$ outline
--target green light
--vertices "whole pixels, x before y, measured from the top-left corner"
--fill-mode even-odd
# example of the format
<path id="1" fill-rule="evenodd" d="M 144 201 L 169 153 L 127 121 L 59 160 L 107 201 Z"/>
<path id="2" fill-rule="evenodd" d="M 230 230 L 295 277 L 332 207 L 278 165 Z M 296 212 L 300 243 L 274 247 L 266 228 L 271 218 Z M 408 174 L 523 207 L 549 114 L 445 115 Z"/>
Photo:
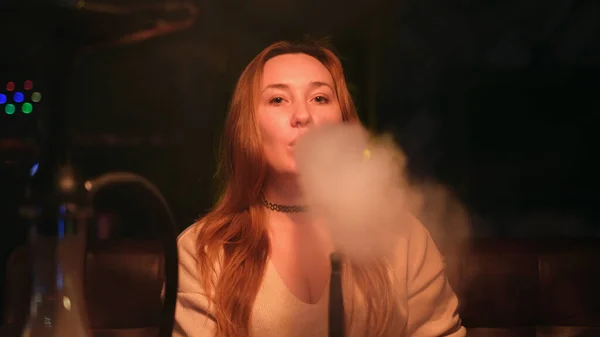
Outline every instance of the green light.
<path id="1" fill-rule="evenodd" d="M 38 92 L 34 92 L 31 97 L 31 100 L 36 103 L 41 101 L 41 97 L 42 98 L 40 93 Z"/>
<path id="2" fill-rule="evenodd" d="M 28 114 L 32 112 L 33 108 L 33 106 L 29 103 L 25 103 L 22 105 L 22 109 L 21 109 L 23 113 Z"/>
<path id="3" fill-rule="evenodd" d="M 12 104 L 7 104 L 5 107 L 5 112 L 10 115 L 14 114 L 15 110 L 15 106 Z"/>

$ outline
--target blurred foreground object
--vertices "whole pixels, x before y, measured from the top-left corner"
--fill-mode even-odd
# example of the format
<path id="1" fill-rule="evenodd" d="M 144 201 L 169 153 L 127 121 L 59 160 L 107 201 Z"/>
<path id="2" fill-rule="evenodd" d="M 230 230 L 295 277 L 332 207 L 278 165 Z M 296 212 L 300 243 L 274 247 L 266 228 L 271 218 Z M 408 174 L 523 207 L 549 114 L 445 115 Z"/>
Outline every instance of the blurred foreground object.
<path id="1" fill-rule="evenodd" d="M 0 149 L 0 164 L 11 166 L 11 175 L 28 176 L 31 167 L 36 167 L 26 193 L 26 201 L 20 212 L 31 228 L 31 244 L 33 252 L 34 277 L 30 316 L 22 336 L 74 337 L 87 336 L 90 332 L 81 292 L 83 262 L 85 247 L 85 232 L 89 215 L 87 199 L 69 158 L 73 129 L 68 127 L 66 98 L 71 79 L 71 71 L 79 54 L 113 46 L 138 42 L 188 28 L 196 21 L 197 9 L 191 1 L 96 1 L 84 2 L 62 1 L 10 0 L 0 2 L 0 28 L 9 33 L 3 44 L 7 52 L 0 55 L 0 82 L 28 84 L 32 82 L 46 89 L 42 103 L 33 114 L 29 108 L 24 109 L 23 97 L 12 93 L 5 103 L 10 109 L 0 117 L 0 145 L 11 145 Z M 171 335 L 177 283 L 177 257 L 174 225 L 172 220 L 164 236 L 166 290 L 163 315 L 160 325 L 160 336 Z M 115 179 L 119 182 L 140 182 L 147 187 L 153 185 L 129 175 L 106 176 L 97 182 L 99 186 Z M 15 156 L 14 149 L 28 149 L 27 155 Z M 22 131 L 12 132 L 17 125 L 22 125 Z M 16 89 L 6 88 L 11 93 Z"/>
<path id="2" fill-rule="evenodd" d="M 26 201 L 21 209 L 21 215 L 29 221 L 31 229 L 30 247 L 32 262 L 32 288 L 28 316 L 25 322 L 14 320 L 10 324 L 24 327 L 20 337 L 34 337 L 91 336 L 87 307 L 84 298 L 84 261 L 86 254 L 86 233 L 93 217 L 92 205 L 95 194 L 105 187 L 117 184 L 137 184 L 155 197 L 169 220 L 160 229 L 165 265 L 164 298 L 160 320 L 156 322 L 159 336 L 170 336 L 172 331 L 178 278 L 176 236 L 176 229 L 174 217 L 166 201 L 156 186 L 146 179 L 135 174 L 123 172 L 108 173 L 83 184 L 75 177 L 74 172 L 69 166 L 63 166 L 59 169 L 54 191 L 35 194 L 35 189 L 28 189 Z M 2 337 L 18 336 L 17 332 Z M 38 181 L 32 176 L 33 186 Z M 54 213 L 56 206 L 59 212 Z"/>
<path id="3" fill-rule="evenodd" d="M 21 337 L 57 337 L 62 336 L 85 337 L 91 336 L 89 322 L 83 297 L 83 274 L 87 223 L 91 217 L 82 194 L 83 187 L 70 167 L 62 167 L 58 172 L 52 193 L 40 193 L 33 188 L 27 190 L 26 201 L 20 211 L 22 217 L 26 218 L 30 225 L 30 247 L 33 259 L 32 274 L 33 275 L 29 316 L 25 324 Z M 37 180 L 32 177 L 34 187 Z"/>

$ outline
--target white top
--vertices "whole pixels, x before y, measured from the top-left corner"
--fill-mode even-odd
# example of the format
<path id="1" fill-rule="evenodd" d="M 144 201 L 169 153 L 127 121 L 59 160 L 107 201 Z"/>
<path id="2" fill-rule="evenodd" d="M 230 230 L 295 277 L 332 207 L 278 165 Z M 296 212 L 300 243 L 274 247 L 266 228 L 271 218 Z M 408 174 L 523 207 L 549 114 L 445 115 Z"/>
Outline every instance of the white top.
<path id="1" fill-rule="evenodd" d="M 461 324 L 457 311 L 458 301 L 445 276 L 443 260 L 426 229 L 416 221 L 409 235 L 401 239 L 398 245 L 393 263 L 393 270 L 398 301 L 403 317 L 397 317 L 397 323 L 404 329 L 389 336 L 432 337 L 446 336 L 455 337 L 464 337 L 467 331 Z M 329 286 L 317 304 L 310 304 L 303 302 L 290 292 L 270 260 L 266 266 L 263 280 L 254 304 L 251 319 L 251 337 L 328 337 L 328 320 Z M 208 302 L 197 276 L 196 247 L 197 225 L 193 225 L 182 233 L 178 238 L 179 258 L 179 286 L 173 337 L 210 337 L 214 335 L 216 324 L 202 313 L 207 311 Z M 361 329 L 351 329 L 349 337 L 369 337 L 360 335 Z M 356 327 L 360 327 L 361 320 L 357 319 Z"/>

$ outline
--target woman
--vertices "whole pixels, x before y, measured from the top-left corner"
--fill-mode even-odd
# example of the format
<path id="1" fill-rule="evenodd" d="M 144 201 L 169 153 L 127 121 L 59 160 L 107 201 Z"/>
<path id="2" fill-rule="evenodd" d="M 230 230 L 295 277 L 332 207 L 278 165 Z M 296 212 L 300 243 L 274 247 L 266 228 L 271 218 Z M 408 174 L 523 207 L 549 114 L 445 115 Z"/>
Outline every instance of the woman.
<path id="1" fill-rule="evenodd" d="M 331 50 L 317 43 L 298 43 L 278 42 L 266 48 L 247 66 L 237 82 L 224 131 L 223 155 L 220 170 L 224 177 L 225 189 L 220 200 L 209 214 L 181 234 L 179 238 L 180 278 L 174 336 L 202 337 L 206 336 L 229 337 L 324 337 L 328 335 L 327 311 L 331 245 L 302 206 L 302 194 L 299 188 L 293 151 L 296 139 L 311 127 L 327 123 L 358 122 L 356 110 L 347 88 L 341 63 Z M 416 221 L 412 224 L 410 237 L 398 245 L 398 255 L 394 259 L 361 265 L 352 261 L 343 261 L 343 283 L 349 336 L 465 336 L 457 311 L 457 300 L 446 279 L 442 260 L 426 230 Z"/>

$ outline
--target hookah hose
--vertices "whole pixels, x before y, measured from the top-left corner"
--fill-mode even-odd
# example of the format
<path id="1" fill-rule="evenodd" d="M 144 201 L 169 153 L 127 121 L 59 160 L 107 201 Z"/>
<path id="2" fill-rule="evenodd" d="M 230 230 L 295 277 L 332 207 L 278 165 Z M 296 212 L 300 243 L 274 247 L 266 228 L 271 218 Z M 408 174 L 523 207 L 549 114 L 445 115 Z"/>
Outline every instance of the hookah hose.
<path id="1" fill-rule="evenodd" d="M 163 309 L 159 330 L 158 337 L 171 337 L 174 324 L 174 317 L 176 304 L 178 283 L 178 257 L 176 237 L 176 226 L 175 219 L 169 206 L 166 200 L 157 187 L 148 180 L 136 174 L 124 172 L 115 172 L 102 175 L 95 179 L 90 181 L 88 202 L 91 210 L 94 195 L 99 190 L 109 185 L 120 184 L 139 184 L 153 194 L 163 207 L 170 223 L 168 226 L 161 226 L 161 236 L 163 240 L 163 245 L 165 264 L 165 279 Z"/>
<path id="2" fill-rule="evenodd" d="M 329 337 L 345 337 L 345 317 L 342 288 L 341 267 L 341 259 L 339 255 L 335 253 L 330 255 L 331 267 L 330 295 L 329 300 Z"/>

